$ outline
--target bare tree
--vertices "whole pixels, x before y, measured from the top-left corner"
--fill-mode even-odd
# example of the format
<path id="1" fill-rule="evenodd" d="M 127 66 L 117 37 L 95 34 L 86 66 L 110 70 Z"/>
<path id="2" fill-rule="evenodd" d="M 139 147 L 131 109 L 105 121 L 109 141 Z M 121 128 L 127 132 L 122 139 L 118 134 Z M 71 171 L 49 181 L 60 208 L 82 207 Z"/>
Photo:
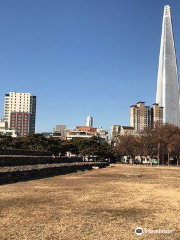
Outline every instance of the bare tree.
<path id="1" fill-rule="evenodd" d="M 119 136 L 119 138 L 115 148 L 116 152 L 116 154 L 118 154 L 122 156 L 130 156 L 133 160 L 134 158 L 139 152 L 139 138 L 138 136 L 130 135 L 121 135 L 123 136 Z"/>
<path id="2" fill-rule="evenodd" d="M 119 137 L 115 150 L 117 154 L 122 155 L 131 156 L 131 158 L 133 158 L 138 155 L 142 156 L 143 155 L 147 157 L 148 156 L 149 156 L 151 161 L 151 166 L 152 164 L 153 158 L 156 156 L 158 159 L 158 166 L 160 162 L 164 164 L 164 159 L 168 159 L 168 166 L 170 163 L 170 157 L 175 157 L 179 159 L 180 157 L 179 155 L 180 151 L 180 128 L 176 126 L 167 123 L 163 125 L 161 123 L 157 122 L 154 124 L 154 128 L 147 128 L 143 131 L 141 132 L 139 136 L 131 135 L 124 135 Z"/>
<path id="3" fill-rule="evenodd" d="M 169 149 L 172 156 L 176 157 L 177 161 L 177 167 L 179 166 L 180 152 L 180 135 L 178 134 L 174 135 L 171 139 L 171 143 L 169 145 Z"/>

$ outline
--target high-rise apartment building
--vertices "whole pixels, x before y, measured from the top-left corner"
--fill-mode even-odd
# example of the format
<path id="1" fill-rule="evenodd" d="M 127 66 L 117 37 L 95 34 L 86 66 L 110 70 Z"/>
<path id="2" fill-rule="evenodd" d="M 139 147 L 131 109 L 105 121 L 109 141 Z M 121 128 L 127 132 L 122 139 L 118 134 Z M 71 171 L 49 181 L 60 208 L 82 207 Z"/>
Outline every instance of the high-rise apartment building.
<path id="1" fill-rule="evenodd" d="M 93 127 L 93 117 L 89 116 L 88 116 L 86 120 L 86 126 L 89 127 Z"/>
<path id="2" fill-rule="evenodd" d="M 163 107 L 161 107 L 156 103 L 150 108 L 149 106 L 145 106 L 145 102 L 139 102 L 135 105 L 132 105 L 130 108 L 130 126 L 134 128 L 136 132 L 140 132 L 144 130 L 145 128 L 149 127 L 153 128 L 155 123 L 156 122 L 160 122 L 158 123 L 163 124 Z"/>
<path id="3" fill-rule="evenodd" d="M 163 107 L 161 107 L 156 103 L 155 102 L 151 108 L 151 125 L 153 129 L 155 123 L 158 122 L 159 124 L 163 124 Z"/>
<path id="4" fill-rule="evenodd" d="M 145 102 L 138 102 L 136 105 L 132 105 L 130 108 L 130 126 L 134 128 L 136 132 L 138 132 L 142 131 L 150 125 L 151 119 L 151 111 L 150 106 L 145 106 Z"/>
<path id="5" fill-rule="evenodd" d="M 121 126 L 119 125 L 114 125 L 112 126 L 111 127 L 111 139 L 117 139 L 117 138 L 120 134 L 121 130 Z"/>
<path id="6" fill-rule="evenodd" d="M 24 137 L 25 136 L 29 133 L 35 133 L 35 127 L 36 107 L 36 96 L 31 95 L 30 93 L 26 93 L 10 92 L 9 94 L 5 94 L 4 116 L 4 121 L 8 123 L 8 127 L 17 129 L 17 132 L 20 137 Z"/>
<path id="7" fill-rule="evenodd" d="M 160 51 L 159 60 L 158 76 L 157 83 L 157 90 L 156 101 L 160 107 L 163 107 L 164 114 L 163 115 L 163 122 L 172 124 L 180 127 L 180 105 L 179 98 L 180 100 L 179 89 L 179 83 L 178 76 L 177 63 L 173 33 L 171 14 L 170 6 L 164 6 L 164 11 L 162 27 L 162 31 Z"/>

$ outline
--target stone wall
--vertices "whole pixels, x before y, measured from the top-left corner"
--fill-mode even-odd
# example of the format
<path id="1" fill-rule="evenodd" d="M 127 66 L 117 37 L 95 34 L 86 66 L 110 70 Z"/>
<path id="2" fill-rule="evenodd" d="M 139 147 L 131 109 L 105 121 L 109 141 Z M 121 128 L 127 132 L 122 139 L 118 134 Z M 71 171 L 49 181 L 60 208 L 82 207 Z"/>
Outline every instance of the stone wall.
<path id="1" fill-rule="evenodd" d="M 0 167 L 9 166 L 19 166 L 30 165 L 45 164 L 62 163 L 66 163 L 81 162 L 84 160 L 81 158 L 76 157 L 76 158 L 61 157 L 39 156 L 5 156 L 1 155 L 0 158 Z"/>
<path id="2" fill-rule="evenodd" d="M 0 185 L 4 184 L 17 182 L 20 181 L 26 181 L 36 179 L 45 178 L 54 176 L 64 174 L 70 173 L 78 171 L 90 170 L 94 167 L 98 167 L 100 168 L 105 167 L 109 165 L 109 163 L 98 162 L 96 163 L 87 163 L 83 162 L 81 163 L 61 164 L 55 164 L 58 166 L 37 166 L 33 168 L 33 166 L 29 166 L 29 169 L 25 167 L 21 167 L 13 169 L 13 166 L 11 169 L 5 170 L 1 169 L 0 174 Z"/>
<path id="3" fill-rule="evenodd" d="M 15 149 L 0 149 L 0 155 L 19 155 L 34 156 L 51 156 L 52 154 L 51 152 L 45 151 L 35 151 L 31 150 Z"/>

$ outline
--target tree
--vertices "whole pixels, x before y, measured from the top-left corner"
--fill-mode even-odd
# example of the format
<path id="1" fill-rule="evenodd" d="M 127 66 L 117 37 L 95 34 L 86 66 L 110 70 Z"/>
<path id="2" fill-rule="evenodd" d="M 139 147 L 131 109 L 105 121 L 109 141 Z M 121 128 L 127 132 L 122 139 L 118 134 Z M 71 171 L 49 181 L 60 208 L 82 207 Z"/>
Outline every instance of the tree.
<path id="1" fill-rule="evenodd" d="M 156 124 L 153 130 L 151 127 L 144 129 L 144 130 L 141 135 L 140 139 L 143 151 L 143 154 L 150 157 L 151 164 L 152 166 L 153 157 L 158 154 L 159 150 L 160 150 L 160 146 L 162 146 L 160 135 L 160 128 L 161 128 L 159 124 Z"/>
<path id="2" fill-rule="evenodd" d="M 81 138 L 77 138 L 70 140 L 62 140 L 53 138 L 49 138 L 49 139 L 44 138 L 42 134 L 29 134 L 25 137 L 19 138 L 13 138 L 5 136 L 1 136 L 0 141 L 0 147 L 2 148 L 17 149 L 29 150 L 42 151 L 49 151 L 54 154 L 59 154 L 64 155 L 68 152 L 70 152 L 76 155 L 76 156 L 95 155 L 99 158 L 112 158 L 113 154 L 112 150 L 110 146 L 107 142 L 103 141 L 101 141 L 99 137 L 94 137 L 86 139 Z"/>
<path id="3" fill-rule="evenodd" d="M 10 136 L 2 135 L 4 136 L 0 136 L 0 148 L 5 149 L 9 148 L 13 139 L 11 136 Z"/>
<path id="4" fill-rule="evenodd" d="M 139 155 L 139 143 L 140 145 L 139 137 L 134 135 L 121 135 L 120 137 L 119 135 L 118 141 L 115 147 L 116 156 L 120 155 L 121 156 L 131 156 L 129 157 L 134 158 L 138 153 Z"/>
<path id="5" fill-rule="evenodd" d="M 162 139 L 162 141 L 164 144 L 164 155 L 167 154 L 168 156 L 168 164 L 169 166 L 170 156 L 171 152 L 172 142 L 175 142 L 177 138 L 178 137 L 174 138 L 175 135 L 180 135 L 180 128 L 171 124 L 170 124 L 167 123 L 162 126 L 160 135 Z"/>
<path id="6" fill-rule="evenodd" d="M 176 157 L 177 161 L 177 166 L 179 166 L 180 152 L 180 135 L 178 134 L 174 135 L 171 139 L 171 143 L 169 145 L 169 149 L 172 156 Z"/>
<path id="7" fill-rule="evenodd" d="M 121 155 L 131 156 L 133 158 L 138 155 L 143 156 L 141 155 L 148 156 L 149 156 L 151 160 L 151 165 L 154 156 L 158 156 L 158 162 L 159 164 L 159 159 L 164 165 L 164 159 L 168 159 L 168 163 L 169 165 L 170 156 L 173 157 L 179 157 L 180 146 L 179 144 L 180 128 L 176 126 L 167 123 L 163 125 L 161 123 L 157 122 L 156 123 L 153 129 L 150 127 L 141 132 L 139 136 L 129 135 L 120 136 L 118 140 L 117 144 L 114 149 L 116 154 L 116 156 Z"/>

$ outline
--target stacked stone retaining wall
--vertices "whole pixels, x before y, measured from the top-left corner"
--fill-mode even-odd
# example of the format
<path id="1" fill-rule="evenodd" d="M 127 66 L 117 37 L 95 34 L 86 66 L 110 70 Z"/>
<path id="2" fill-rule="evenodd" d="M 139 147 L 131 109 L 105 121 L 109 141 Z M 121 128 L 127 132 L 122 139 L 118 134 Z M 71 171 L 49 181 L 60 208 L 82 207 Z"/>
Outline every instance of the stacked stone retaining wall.
<path id="1" fill-rule="evenodd" d="M 53 176 L 65 174 L 75 172 L 79 170 L 82 171 L 86 170 L 90 170 L 94 167 L 98 167 L 100 168 L 105 167 L 109 165 L 109 163 L 103 162 L 89 163 L 91 162 L 85 163 L 87 162 L 83 162 L 79 163 L 75 163 L 53 164 L 47 165 L 49 164 L 41 165 L 28 166 L 14 167 L 8 167 L 0 168 L 0 182 L 1 186 L 3 184 L 12 183 L 20 181 L 26 181 L 36 179 L 51 177 Z"/>
<path id="2" fill-rule="evenodd" d="M 77 162 L 81 162 L 84 160 L 81 158 L 77 157 L 71 158 L 65 157 L 39 156 L 5 156 L 1 155 L 0 158 L 0 167 L 9 166 L 20 166 L 29 165 L 46 164 L 63 163 L 70 163 Z"/>
<path id="3" fill-rule="evenodd" d="M 31 150 L 15 149 L 0 149 L 0 155 L 19 155 L 34 156 L 51 156 L 52 154 L 51 152 L 45 151 L 35 151 Z"/>

